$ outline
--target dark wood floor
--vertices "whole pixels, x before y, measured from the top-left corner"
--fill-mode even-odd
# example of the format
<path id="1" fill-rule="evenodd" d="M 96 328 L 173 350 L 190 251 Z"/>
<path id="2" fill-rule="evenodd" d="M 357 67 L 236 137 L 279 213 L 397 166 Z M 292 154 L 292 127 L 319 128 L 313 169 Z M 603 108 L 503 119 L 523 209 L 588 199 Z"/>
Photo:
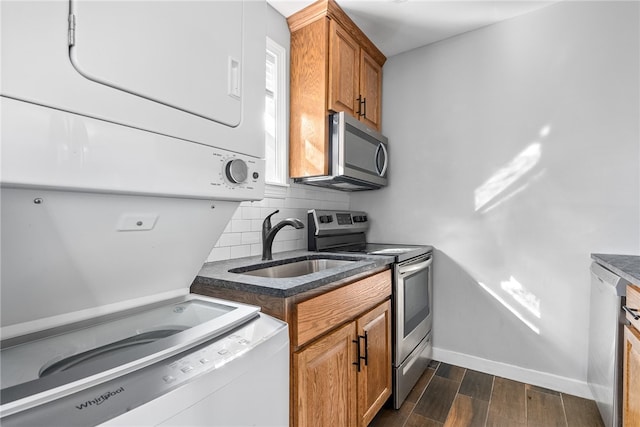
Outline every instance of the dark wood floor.
<path id="1" fill-rule="evenodd" d="M 572 427 L 604 427 L 597 408 L 594 401 L 534 386 L 439 362 L 432 362 L 400 409 L 383 408 L 368 427 L 436 427 L 440 426 L 471 427 L 553 427 L 557 426 Z"/>

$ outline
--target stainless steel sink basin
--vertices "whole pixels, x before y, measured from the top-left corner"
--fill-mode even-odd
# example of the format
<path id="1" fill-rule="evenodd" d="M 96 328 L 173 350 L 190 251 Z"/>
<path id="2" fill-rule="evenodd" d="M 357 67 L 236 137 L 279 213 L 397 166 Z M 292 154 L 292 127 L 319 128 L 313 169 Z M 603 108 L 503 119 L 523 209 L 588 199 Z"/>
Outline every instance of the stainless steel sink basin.
<path id="1" fill-rule="evenodd" d="M 267 267 L 254 269 L 248 268 L 236 269 L 230 270 L 230 272 L 261 277 L 276 278 L 286 278 L 297 277 L 313 273 L 324 270 L 348 265 L 356 262 L 355 260 L 333 259 L 319 258 L 321 259 L 305 259 Z"/>

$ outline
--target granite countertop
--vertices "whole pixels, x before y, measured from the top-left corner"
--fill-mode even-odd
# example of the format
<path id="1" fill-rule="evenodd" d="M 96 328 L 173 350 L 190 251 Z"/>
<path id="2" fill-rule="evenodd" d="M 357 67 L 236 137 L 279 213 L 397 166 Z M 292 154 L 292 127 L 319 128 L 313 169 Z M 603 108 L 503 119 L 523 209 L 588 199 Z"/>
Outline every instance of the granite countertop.
<path id="1" fill-rule="evenodd" d="M 298 250 L 273 254 L 273 261 L 262 261 L 260 256 L 255 256 L 215 262 L 205 263 L 195 279 L 193 283 L 202 286 L 212 286 L 266 295 L 281 297 L 288 297 L 377 268 L 392 264 L 395 258 L 391 256 L 369 255 L 356 253 L 352 254 L 339 254 Z M 284 264 L 284 260 L 292 258 L 307 259 L 321 258 L 327 257 L 343 260 L 355 260 L 352 264 L 328 269 L 302 276 L 286 278 L 269 278 L 228 272 L 233 269 L 241 269 L 248 266 L 260 265 L 260 268 L 276 265 Z"/>
<path id="2" fill-rule="evenodd" d="M 604 254 L 594 254 L 596 253 L 590 255 L 596 262 L 606 268 L 635 285 L 640 286 L 640 256 L 628 255 Z"/>

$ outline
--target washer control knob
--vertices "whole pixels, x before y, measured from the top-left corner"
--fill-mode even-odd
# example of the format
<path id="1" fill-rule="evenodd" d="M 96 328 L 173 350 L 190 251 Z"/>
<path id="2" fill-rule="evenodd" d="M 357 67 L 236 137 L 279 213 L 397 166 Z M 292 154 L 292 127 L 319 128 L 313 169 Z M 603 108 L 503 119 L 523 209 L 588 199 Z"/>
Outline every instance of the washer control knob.
<path id="1" fill-rule="evenodd" d="M 227 179 L 233 183 L 240 183 L 244 182 L 247 178 L 248 174 L 248 167 L 245 161 L 241 159 L 235 159 L 228 162 L 225 167 L 225 172 Z"/>

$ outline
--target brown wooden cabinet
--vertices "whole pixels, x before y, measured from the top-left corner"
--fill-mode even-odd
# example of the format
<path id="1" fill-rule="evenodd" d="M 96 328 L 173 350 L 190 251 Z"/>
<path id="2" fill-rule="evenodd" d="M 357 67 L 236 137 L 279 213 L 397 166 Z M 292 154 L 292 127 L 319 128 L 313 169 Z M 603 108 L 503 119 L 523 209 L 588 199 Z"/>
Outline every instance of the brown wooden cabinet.
<path id="1" fill-rule="evenodd" d="M 363 99 L 362 109 L 360 120 L 364 122 L 369 126 L 379 131 L 381 126 L 381 101 L 382 79 L 382 67 L 370 56 L 363 50 L 361 50 L 360 61 L 360 93 Z"/>
<path id="2" fill-rule="evenodd" d="M 290 177 L 303 177 L 329 174 L 329 155 L 328 114 L 332 111 L 339 112 L 344 111 L 379 131 L 381 123 L 381 104 L 382 66 L 387 59 L 333 0 L 320 0 L 286 19 L 291 32 L 290 107 Z"/>
<path id="3" fill-rule="evenodd" d="M 366 356 L 357 375 L 358 392 L 358 418 L 360 426 L 365 427 L 369 424 L 391 394 L 391 354 L 391 309 L 390 300 L 387 301 L 360 317 L 357 321 L 357 331 L 358 339 L 364 338 L 364 348 L 361 347 L 361 351 Z"/>
<path id="4" fill-rule="evenodd" d="M 357 319 L 318 339 L 293 354 L 294 391 L 296 405 L 294 409 L 294 425 L 299 426 L 319 425 L 324 426 L 351 426 L 366 427 L 376 415 L 391 394 L 391 342 L 390 301 L 387 300 Z"/>
<path id="5" fill-rule="evenodd" d="M 316 341 L 303 349 L 293 354 L 293 363 L 292 370 L 296 386 L 294 414 L 295 422 L 291 425 L 304 426 L 356 426 L 356 399 L 352 398 L 355 388 L 356 371 L 352 362 L 356 359 L 355 348 L 353 342 L 355 338 L 355 326 L 350 323 Z"/>
<path id="6" fill-rule="evenodd" d="M 631 324 L 624 327 L 623 366 L 623 423 L 624 427 L 635 427 L 640 426 L 640 319 L 636 319 L 629 313 L 627 313 L 627 319 Z M 627 285 L 627 300 L 626 304 L 629 308 L 640 310 L 640 286 Z M 640 311 L 636 312 L 640 315 Z"/>

